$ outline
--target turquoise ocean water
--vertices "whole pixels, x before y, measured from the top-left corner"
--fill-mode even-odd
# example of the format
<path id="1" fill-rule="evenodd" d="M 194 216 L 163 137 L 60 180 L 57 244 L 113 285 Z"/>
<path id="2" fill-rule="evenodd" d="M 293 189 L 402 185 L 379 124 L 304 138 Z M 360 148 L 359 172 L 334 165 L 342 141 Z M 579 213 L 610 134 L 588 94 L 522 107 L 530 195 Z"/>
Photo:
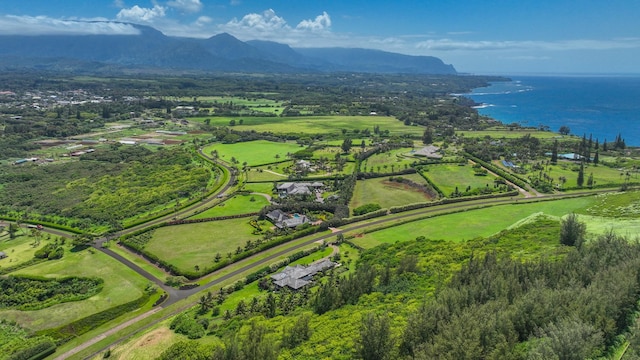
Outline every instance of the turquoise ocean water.
<path id="1" fill-rule="evenodd" d="M 594 76 L 540 77 L 513 76 L 509 82 L 496 82 L 488 87 L 475 89 L 472 93 L 466 95 L 481 105 L 477 108 L 479 112 L 507 124 L 515 122 L 525 126 L 546 126 L 554 132 L 564 125 L 568 126 L 572 134 L 580 136 L 592 134 L 594 140 L 612 142 L 620 132 L 627 145 L 640 146 L 640 76 Z"/>

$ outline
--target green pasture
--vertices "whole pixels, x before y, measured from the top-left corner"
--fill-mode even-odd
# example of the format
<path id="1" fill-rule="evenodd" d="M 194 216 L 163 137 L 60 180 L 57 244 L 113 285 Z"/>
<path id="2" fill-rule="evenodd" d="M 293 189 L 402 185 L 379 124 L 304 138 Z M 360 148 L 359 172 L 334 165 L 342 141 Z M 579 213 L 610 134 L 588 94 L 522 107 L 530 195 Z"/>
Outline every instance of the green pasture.
<path id="1" fill-rule="evenodd" d="M 627 191 L 629 192 L 607 193 L 595 196 L 595 202 L 589 207 L 580 212 L 587 215 L 615 218 L 626 218 L 635 219 L 640 218 L 640 191 Z"/>
<path id="2" fill-rule="evenodd" d="M 580 165 L 578 162 L 567 160 L 559 160 L 556 165 L 550 164 L 546 166 L 546 160 L 542 170 L 533 170 L 530 164 L 523 167 L 526 172 L 525 174 L 518 174 L 522 177 L 527 178 L 529 177 L 534 178 L 539 177 L 541 172 L 546 174 L 554 179 L 553 183 L 565 188 L 573 188 L 577 187 L 577 181 Z M 606 186 L 610 186 L 614 187 L 623 184 L 625 180 L 625 172 L 604 165 L 584 164 L 584 186 L 586 187 L 589 176 L 593 173 L 594 185 Z M 499 166 L 506 170 L 509 170 L 502 164 L 501 160 L 493 160 L 494 165 Z M 639 181 L 637 173 L 631 176 L 631 181 Z M 560 177 L 566 178 L 566 183 L 562 184 L 559 182 Z"/>
<path id="3" fill-rule="evenodd" d="M 357 245 L 366 248 L 371 248 L 383 243 L 392 243 L 414 239 L 421 236 L 431 239 L 440 239 L 452 241 L 462 241 L 479 237 L 488 237 L 536 213 L 543 213 L 547 215 L 558 217 L 589 207 L 595 202 L 594 197 L 583 197 L 570 199 L 496 206 L 482 209 L 470 210 L 411 222 L 401 225 L 357 236 L 353 241 Z"/>
<path id="4" fill-rule="evenodd" d="M 104 288 L 100 293 L 86 300 L 58 304 L 44 309 L 34 311 L 0 310 L 0 318 L 16 321 L 22 326 L 34 331 L 56 327 L 113 307 L 138 299 L 143 293 L 148 281 L 117 261 L 98 251 L 87 249 L 76 252 L 66 251 L 62 259 L 49 261 L 16 271 L 14 274 L 23 274 L 53 278 L 68 276 L 99 277 L 104 280 Z"/>
<path id="5" fill-rule="evenodd" d="M 580 221 L 584 222 L 587 226 L 587 232 L 590 234 L 595 236 L 605 234 L 611 231 L 618 235 L 623 236 L 630 240 L 640 240 L 640 219 L 636 218 L 632 219 L 624 219 L 596 216 L 584 215 L 580 214 L 578 217 Z"/>
<path id="6" fill-rule="evenodd" d="M 191 219 L 198 219 L 223 216 L 252 213 L 260 211 L 264 207 L 271 203 L 263 196 L 259 195 L 237 195 L 225 201 L 190 218 Z"/>
<path id="7" fill-rule="evenodd" d="M 245 184 L 243 190 L 248 191 L 254 193 L 273 195 L 273 183 L 271 182 L 266 182 L 264 183 L 249 183 Z M 261 195 L 256 195 L 259 196 Z"/>
<path id="8" fill-rule="evenodd" d="M 362 164 L 361 170 L 368 172 L 392 172 L 407 169 L 410 165 L 419 160 L 408 156 L 410 154 L 411 148 L 401 148 L 388 151 L 389 152 L 375 154 L 365 160 Z"/>
<path id="9" fill-rule="evenodd" d="M 423 174 L 429 178 L 444 194 L 445 196 L 449 196 L 457 187 L 460 192 L 464 192 L 469 185 L 472 189 L 484 187 L 488 186 L 493 188 L 496 177 L 490 173 L 485 176 L 476 176 L 473 167 L 468 163 L 463 166 L 448 163 L 444 164 L 428 165 L 424 167 Z"/>
<path id="10" fill-rule="evenodd" d="M 538 138 L 543 139 L 563 138 L 563 136 L 557 133 L 548 131 L 541 131 L 534 129 L 515 129 L 511 130 L 504 127 L 497 127 L 489 129 L 476 131 L 463 131 L 465 130 L 456 131 L 456 135 L 472 138 L 481 138 L 490 137 L 496 139 L 506 138 L 507 139 L 520 138 L 527 135 Z"/>
<path id="11" fill-rule="evenodd" d="M 369 129 L 371 132 L 376 125 L 383 131 L 388 130 L 393 135 L 405 135 L 421 136 L 424 130 L 422 127 L 414 126 L 407 126 L 402 122 L 393 117 L 386 116 L 306 116 L 304 117 L 211 117 L 211 126 L 228 126 L 231 119 L 236 121 L 235 129 L 243 131 L 254 130 L 258 132 L 289 133 L 316 134 L 337 134 L 342 135 L 342 129 L 347 130 L 347 133 L 353 133 L 353 130 L 360 130 Z M 243 125 L 238 124 L 239 119 L 243 119 Z M 197 121 L 204 121 L 203 118 Z"/>
<path id="12" fill-rule="evenodd" d="M 210 155 L 213 151 L 217 151 L 219 158 L 231 164 L 232 158 L 236 159 L 240 165 L 246 162 L 248 166 L 256 166 L 275 162 L 285 160 L 288 153 L 293 153 L 302 149 L 301 145 L 291 142 L 272 142 L 263 140 L 228 144 L 217 143 L 205 147 L 203 151 L 206 155 Z"/>
<path id="13" fill-rule="evenodd" d="M 249 223 L 251 217 L 244 218 L 162 227 L 155 231 L 152 238 L 145 246 L 145 250 L 174 265 L 182 271 L 193 271 L 196 265 L 202 268 L 213 265 L 216 253 L 220 253 L 224 258 L 229 252 L 233 254 L 238 246 L 243 248 L 247 240 L 255 240 L 261 237 L 252 233 L 254 229 Z M 264 225 L 269 226 L 270 222 Z"/>
<path id="14" fill-rule="evenodd" d="M 367 179 L 357 181 L 352 199 L 350 203 L 350 210 L 366 204 L 373 203 L 379 204 L 382 208 L 386 208 L 414 203 L 427 202 L 433 199 L 426 194 L 404 184 L 390 181 L 388 177 L 383 177 L 379 178 Z M 411 174 L 401 176 L 404 178 L 420 184 L 426 184 L 426 182 L 419 174 Z"/>
<path id="15" fill-rule="evenodd" d="M 20 235 L 13 239 L 9 239 L 9 234 L 5 231 L 1 237 L 0 235 L 0 251 L 5 252 L 8 258 L 0 259 L 0 267 L 6 267 L 13 266 L 32 259 L 36 251 L 52 241 L 48 240 L 42 240 L 39 246 L 33 246 L 35 238 L 25 235 Z M 22 234 L 19 230 L 17 234 Z M 47 237 L 46 233 L 43 237 Z"/>

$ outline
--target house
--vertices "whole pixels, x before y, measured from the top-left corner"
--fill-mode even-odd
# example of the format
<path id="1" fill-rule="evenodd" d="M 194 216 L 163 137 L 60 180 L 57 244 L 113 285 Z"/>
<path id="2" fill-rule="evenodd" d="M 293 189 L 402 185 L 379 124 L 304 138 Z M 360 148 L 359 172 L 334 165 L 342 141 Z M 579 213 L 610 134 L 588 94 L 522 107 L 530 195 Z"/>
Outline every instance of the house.
<path id="1" fill-rule="evenodd" d="M 1 251 L 0 252 L 0 259 L 3 259 L 8 257 L 6 253 Z"/>
<path id="2" fill-rule="evenodd" d="M 441 159 L 443 156 L 439 153 L 440 149 L 439 147 L 432 145 L 428 145 L 419 150 L 414 153 L 415 156 L 423 156 L 429 158 L 437 159 Z"/>
<path id="3" fill-rule="evenodd" d="M 315 182 L 311 183 L 305 182 L 287 182 L 276 186 L 280 197 L 283 197 L 295 195 L 310 195 L 314 191 L 318 191 L 324 187 L 324 184 L 320 182 Z"/>
<path id="4" fill-rule="evenodd" d="M 310 221 L 306 215 L 297 214 L 291 215 L 286 213 L 279 209 L 276 209 L 266 214 L 266 217 L 278 228 L 294 228 L 300 225 L 310 222 Z"/>
<path id="5" fill-rule="evenodd" d="M 307 266 L 297 265 L 292 267 L 288 265 L 282 272 L 272 275 L 271 277 L 276 285 L 280 287 L 288 287 L 294 290 L 297 290 L 305 286 L 311 282 L 314 275 L 328 269 L 333 268 L 336 264 L 327 259 L 322 260 Z"/>

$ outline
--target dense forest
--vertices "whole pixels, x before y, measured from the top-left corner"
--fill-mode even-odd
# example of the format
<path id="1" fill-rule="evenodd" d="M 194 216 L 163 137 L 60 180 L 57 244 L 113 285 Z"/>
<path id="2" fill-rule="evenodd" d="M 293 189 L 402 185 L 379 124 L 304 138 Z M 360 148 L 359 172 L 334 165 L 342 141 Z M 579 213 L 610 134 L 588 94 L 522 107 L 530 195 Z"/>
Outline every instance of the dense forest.
<path id="1" fill-rule="evenodd" d="M 78 162 L 68 162 L 49 166 L 5 167 L 0 175 L 0 183 L 5 184 L 0 192 L 0 203 L 9 205 L 2 206 L 3 213 L 21 212 L 32 212 L 39 215 L 40 221 L 65 224 L 72 227 L 85 228 L 94 224 L 113 224 L 127 218 L 179 199 L 200 195 L 214 175 L 209 167 L 193 162 L 191 153 L 179 148 L 159 149 L 155 152 L 142 147 L 127 147 L 116 144 L 111 150 L 85 154 Z"/>

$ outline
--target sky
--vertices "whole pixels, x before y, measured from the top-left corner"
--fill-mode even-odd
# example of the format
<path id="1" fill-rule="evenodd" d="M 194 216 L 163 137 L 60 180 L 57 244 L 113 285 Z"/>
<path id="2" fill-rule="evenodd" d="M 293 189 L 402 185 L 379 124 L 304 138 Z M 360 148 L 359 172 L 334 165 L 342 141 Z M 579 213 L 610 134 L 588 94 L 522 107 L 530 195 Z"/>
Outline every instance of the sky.
<path id="1" fill-rule="evenodd" d="M 258 39 L 275 41 L 295 47 L 355 47 L 376 49 L 412 55 L 436 56 L 462 73 L 515 75 L 520 74 L 614 73 L 619 74 L 640 74 L 640 0 L 423 0 L 145 0 L 2 0 L 0 4 L 0 34 L 137 34 L 137 30 L 126 23 L 149 25 L 169 36 L 205 38 L 226 32 L 242 40 Z"/>

